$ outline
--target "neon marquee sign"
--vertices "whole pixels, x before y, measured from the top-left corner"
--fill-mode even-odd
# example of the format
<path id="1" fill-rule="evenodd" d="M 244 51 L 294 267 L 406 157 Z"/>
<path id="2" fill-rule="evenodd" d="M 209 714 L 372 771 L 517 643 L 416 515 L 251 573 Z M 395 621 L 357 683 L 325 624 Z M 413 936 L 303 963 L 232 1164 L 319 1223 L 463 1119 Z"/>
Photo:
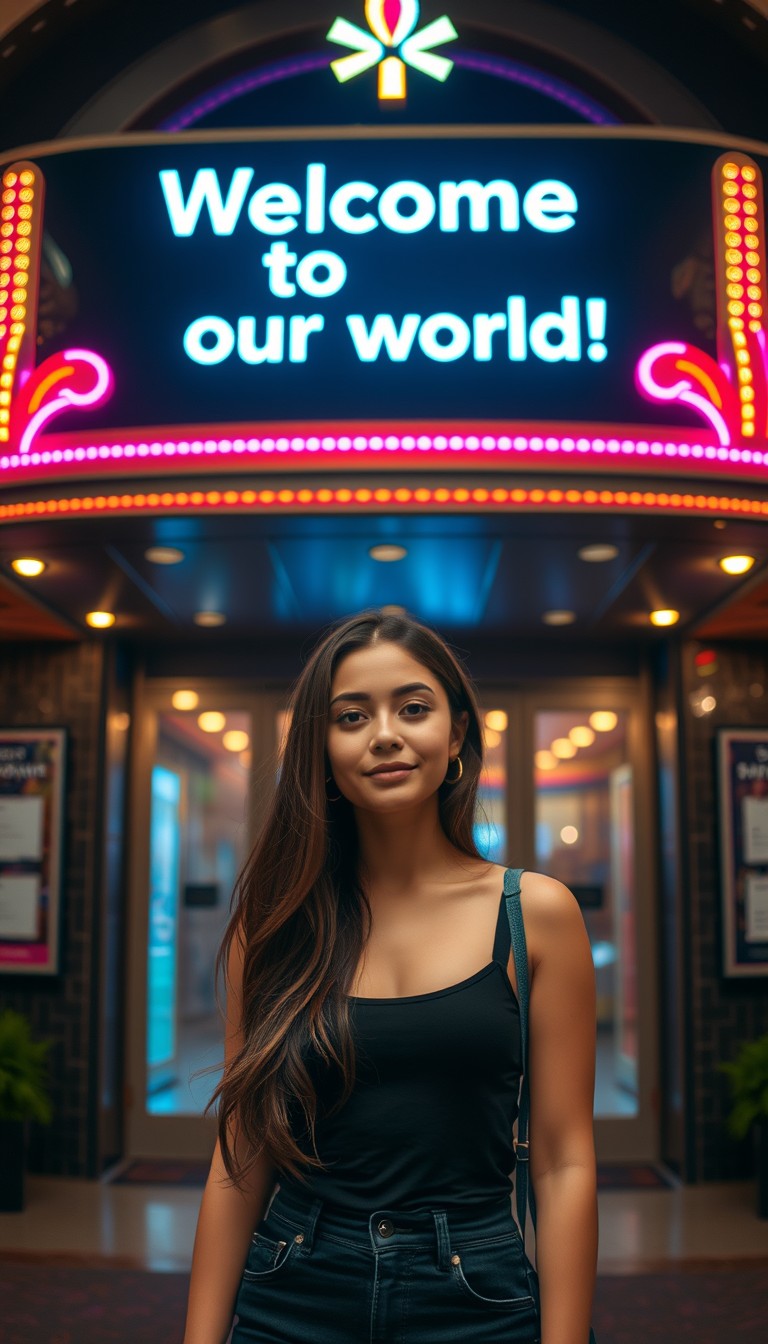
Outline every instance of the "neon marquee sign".
<path id="1" fill-rule="evenodd" d="M 433 49 L 457 38 L 458 34 L 450 19 L 445 15 L 417 30 L 421 6 L 417 0 L 366 0 L 365 13 L 369 28 L 368 32 L 345 18 L 337 17 L 327 35 L 328 40 L 351 49 L 354 53 L 331 61 L 331 69 L 339 82 L 343 83 L 378 65 L 378 96 L 380 100 L 403 100 L 406 96 L 406 65 L 434 79 L 444 83 L 453 68 L 453 61 L 434 53 Z"/>
<path id="2" fill-rule="evenodd" d="M 36 314 L 44 203 L 47 230 L 58 238 L 55 191 L 69 199 L 71 164 L 81 155 L 83 181 L 97 181 L 87 149 L 42 162 L 16 162 L 3 171 L 0 240 L 0 478 L 8 483 L 38 477 L 255 470 L 402 469 L 547 470 L 756 476 L 768 470 L 768 342 L 765 329 L 763 176 L 758 157 L 730 149 L 716 158 L 703 146 L 688 147 L 701 217 L 702 161 L 715 209 L 716 309 L 711 351 L 701 348 L 669 303 L 657 322 L 653 270 L 627 277 L 626 260 L 604 255 L 604 185 L 630 145 L 593 169 L 587 156 L 544 147 L 492 140 L 480 155 L 469 137 L 421 147 L 394 137 L 378 155 L 374 145 L 308 146 L 227 146 L 220 158 L 194 144 L 110 148 L 114 175 L 100 215 L 96 241 L 106 296 L 89 309 L 88 270 L 74 258 L 85 315 L 38 366 Z M 118 183 L 144 232 L 121 239 Z M 112 255 L 131 256 L 121 290 L 112 291 Z M 684 412 L 672 425 L 655 422 L 643 402 Z M 149 321 L 140 306 L 134 275 L 156 296 Z M 599 407 L 588 420 L 569 405 Z M 75 237 L 90 261 L 92 239 Z M 100 306 L 115 322 L 92 321 Z M 633 323 L 646 323 L 633 345 Z"/>

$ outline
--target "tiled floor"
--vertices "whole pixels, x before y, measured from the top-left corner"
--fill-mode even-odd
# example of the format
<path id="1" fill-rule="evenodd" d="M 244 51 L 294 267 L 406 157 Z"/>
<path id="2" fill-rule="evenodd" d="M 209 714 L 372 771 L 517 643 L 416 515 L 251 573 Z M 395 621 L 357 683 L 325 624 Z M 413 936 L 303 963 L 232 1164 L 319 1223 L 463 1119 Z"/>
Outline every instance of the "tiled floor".
<path id="1" fill-rule="evenodd" d="M 131 1266 L 142 1266 L 159 1271 L 186 1271 L 190 1266 L 201 1188 L 121 1185 L 66 1178 L 28 1176 L 25 1210 L 21 1213 L 0 1214 L 0 1258 L 44 1258 L 58 1261 L 95 1262 L 105 1258 Z M 737 1182 L 629 1192 L 606 1191 L 599 1194 L 600 1243 L 599 1272 L 607 1274 L 679 1267 L 704 1259 L 768 1260 L 768 1221 L 757 1218 L 753 1182 Z"/>

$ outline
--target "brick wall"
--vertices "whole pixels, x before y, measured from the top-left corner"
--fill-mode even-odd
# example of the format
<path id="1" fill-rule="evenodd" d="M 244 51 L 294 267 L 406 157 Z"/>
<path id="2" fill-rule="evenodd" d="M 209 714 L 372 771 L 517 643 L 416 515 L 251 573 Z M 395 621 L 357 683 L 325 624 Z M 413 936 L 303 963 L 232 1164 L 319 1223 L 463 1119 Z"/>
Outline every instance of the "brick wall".
<path id="1" fill-rule="evenodd" d="M 50 1126 L 31 1123 L 28 1171 L 76 1176 L 88 1175 L 89 1153 L 88 1119 L 92 1090 L 89 1085 L 96 1042 L 92 1038 L 92 969 L 97 912 L 94 907 L 99 880 L 102 805 L 101 748 L 103 646 L 95 641 L 69 645 L 31 644 L 5 645 L 0 663 L 0 721 L 5 726 L 64 726 L 69 732 L 65 808 L 65 862 L 62 885 L 61 974 L 55 977 L 0 976 L 0 1002 L 29 1016 L 35 1035 L 54 1038 L 49 1058 L 54 1120 Z"/>
<path id="2" fill-rule="evenodd" d="M 693 1141 L 691 1178 L 707 1181 L 751 1176 L 753 1169 L 751 1140 L 736 1143 L 727 1133 L 724 1122 L 730 1106 L 727 1078 L 715 1069 L 716 1062 L 732 1058 L 741 1042 L 768 1032 L 768 979 L 726 979 L 722 977 L 719 925 L 720 887 L 717 844 L 717 797 L 715 763 L 715 737 L 718 727 L 754 726 L 768 727 L 768 645 L 686 644 L 682 652 L 682 739 L 685 764 L 682 839 L 687 848 L 688 892 L 683 894 L 689 921 L 690 1008 L 692 1053 L 689 1103 Z M 702 679 L 695 666 L 695 654 L 705 647 L 716 651 L 717 672 Z M 691 698 L 700 695 L 704 686 L 717 699 L 716 709 L 700 718 L 693 711 Z"/>

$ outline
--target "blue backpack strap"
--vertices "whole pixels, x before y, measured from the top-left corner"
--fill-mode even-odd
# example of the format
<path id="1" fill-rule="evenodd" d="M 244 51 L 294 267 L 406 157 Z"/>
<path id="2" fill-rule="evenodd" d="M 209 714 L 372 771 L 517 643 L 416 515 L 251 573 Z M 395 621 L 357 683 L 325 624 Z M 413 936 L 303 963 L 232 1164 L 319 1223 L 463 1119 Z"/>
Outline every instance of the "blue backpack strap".
<path id="1" fill-rule="evenodd" d="M 517 1219 L 524 1243 L 527 1209 L 529 1204 L 535 1232 L 536 1226 L 536 1208 L 533 1187 L 529 1180 L 529 1155 L 528 1132 L 530 1097 L 528 1061 L 528 1022 L 529 988 L 527 949 L 520 895 L 520 879 L 525 869 L 505 869 L 504 890 L 516 970 L 521 1028 L 523 1075 L 519 1109 L 516 1154 L 515 1183 Z"/>

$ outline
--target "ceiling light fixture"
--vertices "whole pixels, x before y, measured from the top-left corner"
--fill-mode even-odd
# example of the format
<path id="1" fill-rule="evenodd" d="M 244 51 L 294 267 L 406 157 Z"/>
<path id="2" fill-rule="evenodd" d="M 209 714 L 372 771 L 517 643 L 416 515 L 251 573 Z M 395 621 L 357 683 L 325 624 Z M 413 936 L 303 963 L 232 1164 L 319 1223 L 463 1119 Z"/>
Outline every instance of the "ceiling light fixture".
<path id="1" fill-rule="evenodd" d="M 543 613 L 541 618 L 544 623 L 554 626 L 566 625 L 572 623 L 576 620 L 576 613 L 569 610 L 555 609 Z"/>
<path id="2" fill-rule="evenodd" d="M 145 559 L 154 564 L 167 565 L 173 565 L 179 563 L 185 559 L 185 552 L 176 547 L 164 546 L 151 546 L 145 550 L 144 555 Z"/>
<path id="3" fill-rule="evenodd" d="M 674 625 L 679 621 L 680 613 L 674 609 L 659 609 L 649 612 L 649 619 L 656 627 L 668 627 Z"/>
<path id="4" fill-rule="evenodd" d="M 508 716 L 506 712 L 502 710 L 489 710 L 484 717 L 484 721 L 486 728 L 492 729 L 500 733 L 506 731 L 508 724 Z"/>
<path id="5" fill-rule="evenodd" d="M 586 725 L 577 725 L 569 731 L 568 736 L 573 743 L 578 747 L 588 747 L 595 741 L 595 733 L 593 729 Z"/>
<path id="6" fill-rule="evenodd" d="M 543 749 L 536 752 L 534 756 L 534 762 L 537 769 L 547 771 L 557 768 L 558 763 L 557 759 L 550 750 Z"/>
<path id="7" fill-rule="evenodd" d="M 190 711 L 196 709 L 199 703 L 199 696 L 196 691 L 189 689 L 180 689 L 173 693 L 171 700 L 172 705 L 174 709 L 182 711 Z"/>
<path id="8" fill-rule="evenodd" d="M 89 626 L 96 629 L 105 629 L 111 627 L 115 622 L 115 614 L 107 611 L 91 611 L 86 614 L 85 619 Z"/>
<path id="9" fill-rule="evenodd" d="M 577 552 L 580 559 L 584 561 L 598 563 L 610 561 L 618 555 L 618 547 L 612 544 L 606 543 L 596 543 L 581 547 Z"/>
<path id="10" fill-rule="evenodd" d="M 392 544 L 378 544 L 369 548 L 369 556 L 375 560 L 382 562 L 388 562 L 397 561 L 403 559 L 408 553 L 406 548 L 400 545 Z"/>
<path id="11" fill-rule="evenodd" d="M 221 731 L 225 726 L 226 722 L 226 718 L 224 714 L 218 711 L 205 711 L 198 716 L 197 722 L 202 731 L 209 733 L 215 733 Z"/>
<path id="12" fill-rule="evenodd" d="M 235 753 L 243 752 L 249 747 L 250 743 L 249 734 L 242 730 L 237 730 L 233 729 L 224 733 L 222 739 L 222 743 L 227 750 Z"/>
<path id="13" fill-rule="evenodd" d="M 201 627 L 217 627 L 223 625 L 226 621 L 226 617 L 223 613 L 214 611 L 200 611 L 194 614 L 193 619 L 195 624 Z"/>
<path id="14" fill-rule="evenodd" d="M 46 568 L 46 564 L 41 560 L 30 557 L 24 557 L 11 560 L 11 565 L 15 572 L 24 577 L 35 577 L 41 574 Z"/>
<path id="15" fill-rule="evenodd" d="M 577 749 L 576 745 L 568 738 L 557 738 L 551 744 L 551 753 L 560 760 L 570 759 L 576 755 Z"/>
<path id="16" fill-rule="evenodd" d="M 750 555 L 729 555 L 720 559 L 718 563 L 722 570 L 729 575 L 740 575 L 749 571 L 755 563 L 755 557 Z"/>
<path id="17" fill-rule="evenodd" d="M 596 711 L 589 715 L 589 725 L 598 732 L 605 732 L 612 731 L 616 726 L 618 722 L 618 715 L 612 711 Z"/>

